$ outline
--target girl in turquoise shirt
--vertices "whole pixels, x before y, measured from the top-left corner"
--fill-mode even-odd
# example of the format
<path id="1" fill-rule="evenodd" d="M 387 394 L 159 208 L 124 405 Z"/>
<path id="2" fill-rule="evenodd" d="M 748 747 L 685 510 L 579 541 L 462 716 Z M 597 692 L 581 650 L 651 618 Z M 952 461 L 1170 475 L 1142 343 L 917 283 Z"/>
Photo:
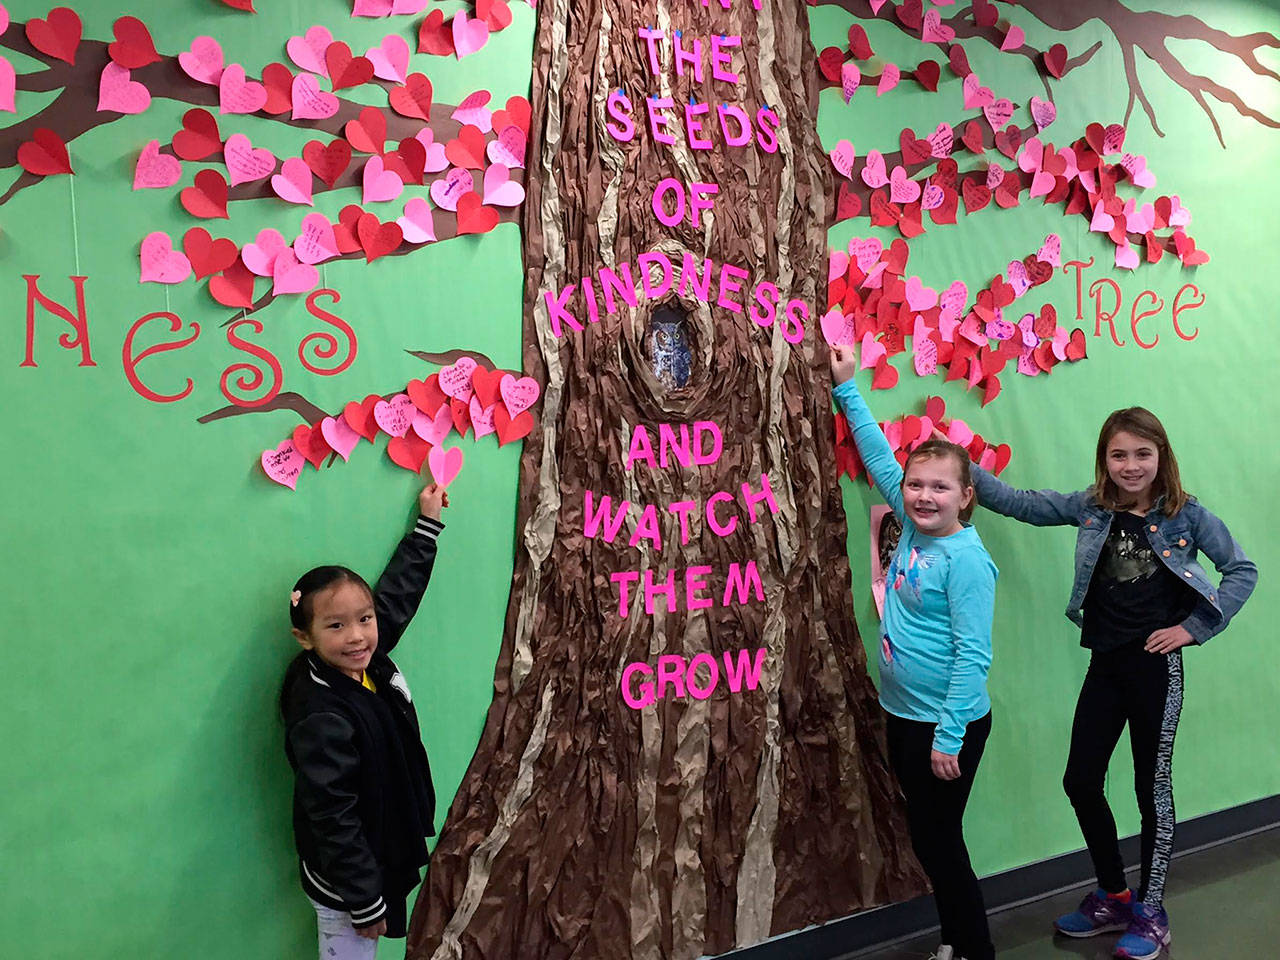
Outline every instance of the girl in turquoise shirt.
<path id="1" fill-rule="evenodd" d="M 854 382 L 856 363 L 852 349 L 835 346 L 830 353 L 835 398 L 845 414 L 867 472 L 904 527 L 887 576 L 883 619 L 880 632 L 880 702 L 885 711 L 890 761 L 904 792 L 913 848 L 932 883 L 944 942 L 937 955 L 942 960 L 993 960 L 994 954 L 982 896 L 963 838 L 963 814 L 992 723 L 986 678 L 991 661 L 991 631 L 997 570 L 974 528 L 967 522 L 976 501 L 966 451 L 950 442 L 930 440 L 915 449 L 902 468 Z"/>

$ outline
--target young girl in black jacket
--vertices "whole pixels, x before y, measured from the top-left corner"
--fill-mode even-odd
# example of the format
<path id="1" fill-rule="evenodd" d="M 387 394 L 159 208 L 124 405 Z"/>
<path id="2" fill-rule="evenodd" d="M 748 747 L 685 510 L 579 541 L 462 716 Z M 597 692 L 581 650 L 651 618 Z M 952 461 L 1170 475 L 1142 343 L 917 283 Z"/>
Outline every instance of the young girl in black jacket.
<path id="1" fill-rule="evenodd" d="M 336 566 L 318 567 L 301 576 L 290 596 L 291 630 L 303 649 L 289 666 L 281 690 L 281 709 L 286 725 L 286 753 L 295 773 L 293 820 L 303 888 L 317 911 L 321 960 L 373 960 L 379 936 L 406 936 L 406 896 L 418 883 L 428 856 L 425 837 L 434 834 L 434 794 L 430 770 L 409 688 L 389 655 L 416 612 L 432 572 L 442 509 L 449 504 L 444 489 L 433 483 L 419 494 L 420 515 L 413 530 L 404 536 L 374 589 L 352 570 Z"/>

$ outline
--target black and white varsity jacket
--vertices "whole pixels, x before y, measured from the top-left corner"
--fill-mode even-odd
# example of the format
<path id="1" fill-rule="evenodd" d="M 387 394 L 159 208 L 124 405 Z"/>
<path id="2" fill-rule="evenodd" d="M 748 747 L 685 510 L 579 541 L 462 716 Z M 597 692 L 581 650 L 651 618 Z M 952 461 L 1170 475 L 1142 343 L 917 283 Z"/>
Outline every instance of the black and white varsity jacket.
<path id="1" fill-rule="evenodd" d="M 425 838 L 434 834 L 435 798 L 429 764 L 408 685 L 389 655 L 417 610 L 431 575 L 442 522 L 420 516 L 413 530 L 404 536 L 373 590 L 379 643 L 366 671 L 377 690 L 376 694 L 307 650 L 290 669 L 283 698 L 286 733 L 285 752 L 295 772 L 293 819 L 302 886 L 313 901 L 350 914 L 355 927 L 367 927 L 386 919 L 388 937 L 405 937 L 405 897 L 417 885 L 428 854 Z"/>

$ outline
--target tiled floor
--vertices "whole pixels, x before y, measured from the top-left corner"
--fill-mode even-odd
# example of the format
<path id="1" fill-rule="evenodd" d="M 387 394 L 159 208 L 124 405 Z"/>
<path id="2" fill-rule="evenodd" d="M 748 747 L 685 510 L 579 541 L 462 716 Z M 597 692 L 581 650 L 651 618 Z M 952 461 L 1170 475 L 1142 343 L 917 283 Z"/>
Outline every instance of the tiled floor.
<path id="1" fill-rule="evenodd" d="M 1164 956 L 1172 960 L 1224 960 L 1280 957 L 1280 827 L 1231 843 L 1178 858 L 1171 868 L 1166 905 L 1170 915 L 1173 942 Z M 1118 935 L 1108 935 L 1084 941 L 1051 936 L 1050 919 L 1073 908 L 1086 890 L 1074 890 L 994 915 L 991 919 L 992 934 L 1000 960 L 1063 960 L 1072 957 L 1106 960 Z M 937 945 L 936 935 L 906 942 L 891 948 L 855 954 L 856 960 L 925 960 Z"/>

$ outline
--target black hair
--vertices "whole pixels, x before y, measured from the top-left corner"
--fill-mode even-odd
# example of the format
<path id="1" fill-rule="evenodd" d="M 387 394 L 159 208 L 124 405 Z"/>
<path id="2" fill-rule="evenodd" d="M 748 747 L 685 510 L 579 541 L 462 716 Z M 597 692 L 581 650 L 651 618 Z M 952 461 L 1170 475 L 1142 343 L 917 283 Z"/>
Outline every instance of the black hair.
<path id="1" fill-rule="evenodd" d="M 347 567 L 335 565 L 327 565 L 314 568 L 302 575 L 294 585 L 290 600 L 289 615 L 291 626 L 295 629 L 305 632 L 310 629 L 313 616 L 314 595 L 320 591 L 342 583 L 351 583 L 359 585 L 372 597 L 373 591 L 363 577 Z M 286 702 L 290 690 L 305 667 L 307 650 L 302 650 L 295 656 L 286 669 L 279 697 L 279 705 L 282 717 L 286 714 Z"/>

